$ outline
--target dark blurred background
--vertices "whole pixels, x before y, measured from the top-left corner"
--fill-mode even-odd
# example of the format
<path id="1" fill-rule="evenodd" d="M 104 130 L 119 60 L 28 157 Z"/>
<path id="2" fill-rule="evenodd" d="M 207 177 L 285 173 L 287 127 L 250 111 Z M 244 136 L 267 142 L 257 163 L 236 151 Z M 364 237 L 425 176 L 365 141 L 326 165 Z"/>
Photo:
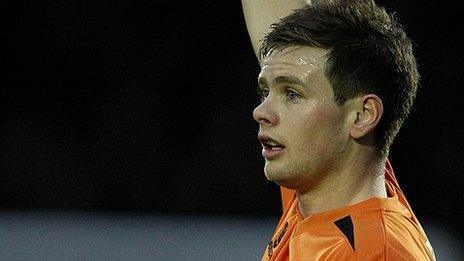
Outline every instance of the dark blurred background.
<path id="1" fill-rule="evenodd" d="M 256 137 L 257 125 L 252 118 L 252 110 L 258 103 L 255 84 L 259 67 L 248 37 L 239 1 L 164 1 L 80 1 L 1 1 L 2 71 L 0 114 L 0 206 L 2 210 L 87 211 L 110 213 L 148 213 L 216 215 L 277 216 L 281 210 L 277 186 L 267 181 L 262 172 L 263 162 Z M 422 78 L 420 91 L 412 114 L 400 132 L 392 149 L 390 157 L 401 185 L 419 219 L 443 224 L 459 233 L 464 233 L 463 218 L 464 155 L 461 151 L 464 146 L 464 111 L 462 78 L 464 74 L 462 45 L 463 29 L 462 17 L 463 1 L 378 1 L 396 14 L 413 40 Z"/>

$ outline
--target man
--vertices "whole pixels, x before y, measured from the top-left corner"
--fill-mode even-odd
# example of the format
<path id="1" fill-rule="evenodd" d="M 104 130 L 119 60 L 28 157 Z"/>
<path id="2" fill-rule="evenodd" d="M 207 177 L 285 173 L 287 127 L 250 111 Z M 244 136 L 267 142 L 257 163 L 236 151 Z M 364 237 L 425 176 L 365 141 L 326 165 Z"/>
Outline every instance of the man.
<path id="1" fill-rule="evenodd" d="M 267 178 L 281 186 L 283 213 L 275 232 L 264 253 L 262 260 L 435 260 L 432 247 L 400 188 L 387 158 L 389 147 L 412 106 L 419 78 L 410 41 L 394 18 L 370 0 L 334 1 L 303 2 L 286 0 L 242 0 L 245 18 L 255 52 L 260 60 L 261 70 L 258 79 L 262 102 L 252 113 L 260 128 L 258 136 L 263 148 L 262 154 L 265 159 L 264 171 Z"/>

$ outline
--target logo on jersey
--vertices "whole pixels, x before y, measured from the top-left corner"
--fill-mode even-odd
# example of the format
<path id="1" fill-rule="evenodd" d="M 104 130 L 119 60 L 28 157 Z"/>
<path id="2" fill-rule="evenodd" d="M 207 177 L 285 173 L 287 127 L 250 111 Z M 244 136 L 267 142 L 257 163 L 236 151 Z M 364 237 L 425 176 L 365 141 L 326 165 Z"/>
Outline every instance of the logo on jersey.
<path id="1" fill-rule="evenodd" d="M 288 228 L 289 224 L 290 223 L 286 222 L 283 229 L 280 233 L 278 237 L 275 240 L 271 240 L 268 244 L 267 248 L 268 252 L 268 256 L 270 257 L 272 256 L 274 251 L 277 247 L 281 241 L 285 234 Z"/>

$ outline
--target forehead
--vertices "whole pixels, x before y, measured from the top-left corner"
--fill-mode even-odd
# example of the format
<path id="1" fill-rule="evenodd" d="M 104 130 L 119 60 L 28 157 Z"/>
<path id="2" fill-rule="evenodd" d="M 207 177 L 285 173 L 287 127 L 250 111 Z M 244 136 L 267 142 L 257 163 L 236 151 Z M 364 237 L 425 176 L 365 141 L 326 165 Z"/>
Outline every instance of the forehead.
<path id="1" fill-rule="evenodd" d="M 323 71 L 323 69 L 327 60 L 327 55 L 328 49 L 304 46 L 293 46 L 282 49 L 279 49 L 273 52 L 264 59 L 259 78 L 275 78 L 282 75 L 294 75 L 300 77 L 306 78 L 311 74 L 319 71 Z"/>

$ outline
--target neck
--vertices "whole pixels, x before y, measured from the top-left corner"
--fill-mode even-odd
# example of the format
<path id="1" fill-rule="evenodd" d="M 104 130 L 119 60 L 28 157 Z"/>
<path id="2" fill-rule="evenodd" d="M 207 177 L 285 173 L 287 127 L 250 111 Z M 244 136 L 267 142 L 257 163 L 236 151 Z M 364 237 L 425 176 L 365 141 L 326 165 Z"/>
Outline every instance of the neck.
<path id="1" fill-rule="evenodd" d="M 324 178 L 314 187 L 306 191 L 297 191 L 297 197 L 299 204 L 299 208 L 304 218 L 314 214 L 339 208 L 355 204 L 373 197 L 387 197 L 385 185 L 384 169 L 385 159 L 376 157 L 374 153 L 359 153 L 343 161 L 339 168 L 335 169 L 329 173 L 325 173 Z"/>

